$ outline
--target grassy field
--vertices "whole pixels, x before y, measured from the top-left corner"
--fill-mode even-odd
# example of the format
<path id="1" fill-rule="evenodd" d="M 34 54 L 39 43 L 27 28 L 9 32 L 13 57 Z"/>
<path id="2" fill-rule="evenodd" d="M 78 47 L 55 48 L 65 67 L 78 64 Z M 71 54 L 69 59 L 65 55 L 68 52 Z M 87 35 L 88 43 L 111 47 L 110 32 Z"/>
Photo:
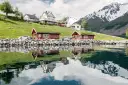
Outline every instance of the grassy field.
<path id="1" fill-rule="evenodd" d="M 53 26 L 45 25 L 41 25 L 37 23 L 31 23 L 20 21 L 13 20 L 9 19 L 3 20 L 4 19 L 0 19 L 0 38 L 17 38 L 21 36 L 31 36 L 31 32 L 32 28 L 35 28 L 37 31 L 42 32 L 59 32 L 61 33 L 61 37 L 66 36 L 71 36 L 73 32 L 77 31 L 70 28 L 65 27 Z M 79 32 L 91 34 L 97 35 L 95 37 L 96 40 L 122 40 L 123 38 L 111 36 L 103 34 L 93 32 L 85 31 L 81 31 Z"/>

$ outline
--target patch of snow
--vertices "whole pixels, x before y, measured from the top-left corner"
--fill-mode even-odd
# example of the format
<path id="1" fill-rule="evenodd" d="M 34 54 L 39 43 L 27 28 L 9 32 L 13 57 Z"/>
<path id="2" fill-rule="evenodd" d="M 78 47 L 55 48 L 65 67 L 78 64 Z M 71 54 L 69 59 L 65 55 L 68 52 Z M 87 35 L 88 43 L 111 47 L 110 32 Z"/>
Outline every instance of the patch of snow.
<path id="1" fill-rule="evenodd" d="M 94 19 L 96 15 L 98 17 L 103 20 L 105 20 L 102 18 L 105 18 L 109 21 L 115 20 L 117 18 L 122 16 L 126 13 L 128 12 L 128 4 L 121 4 L 117 3 L 113 3 L 111 4 L 107 6 L 106 6 L 102 9 L 97 12 L 95 12 L 91 14 L 86 16 L 88 20 L 89 19 L 91 18 Z"/>

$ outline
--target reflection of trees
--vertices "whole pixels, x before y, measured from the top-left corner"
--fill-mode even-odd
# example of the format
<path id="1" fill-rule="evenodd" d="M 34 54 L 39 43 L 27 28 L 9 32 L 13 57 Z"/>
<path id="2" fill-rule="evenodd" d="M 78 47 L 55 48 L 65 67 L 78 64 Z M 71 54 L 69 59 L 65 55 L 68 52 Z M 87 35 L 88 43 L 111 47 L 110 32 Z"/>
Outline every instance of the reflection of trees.
<path id="1" fill-rule="evenodd" d="M 114 66 L 116 65 L 111 62 L 109 62 L 105 61 L 107 62 L 102 62 L 102 64 L 98 64 L 90 63 L 86 63 L 86 65 L 92 68 L 101 70 L 103 73 L 108 74 L 112 76 L 118 76 L 119 68 L 120 67 Z"/>
<path id="2" fill-rule="evenodd" d="M 93 68 L 97 68 L 101 70 L 102 70 L 103 73 L 109 74 L 113 76 L 117 76 L 118 74 L 119 69 L 120 68 L 116 67 L 115 63 L 116 64 L 125 69 L 128 69 L 128 65 L 127 67 L 128 63 L 128 57 L 125 57 L 127 56 L 123 53 L 119 52 L 112 52 L 106 51 L 102 51 L 100 52 L 96 52 L 92 55 L 90 56 L 92 57 L 85 57 L 81 60 L 83 63 L 87 63 L 84 61 L 91 62 L 86 64 L 91 67 Z"/>
<path id="3" fill-rule="evenodd" d="M 110 74 L 112 76 L 118 76 L 118 73 L 119 69 L 114 65 L 112 65 L 109 63 L 107 61 L 105 65 L 103 65 L 103 69 L 101 69 L 102 72 L 106 74 Z M 106 66 L 106 64 L 107 64 L 107 65 Z"/>
<path id="4" fill-rule="evenodd" d="M 11 82 L 12 78 L 14 78 L 15 75 L 17 78 L 19 74 L 24 68 L 24 65 L 27 63 L 15 63 L 17 64 L 9 65 L 5 65 L 7 64 L 0 66 L 1 67 L 3 68 L 1 68 L 0 79 L 1 79 L 7 84 L 9 84 Z M 14 75 L 14 71 L 16 74 Z"/>
<path id="5" fill-rule="evenodd" d="M 1 77 L 3 77 L 1 79 L 7 84 L 9 84 L 14 76 L 14 73 L 13 72 L 9 72 L 9 69 L 7 69 L 7 72 L 5 72 L 1 73 Z"/>
<path id="6" fill-rule="evenodd" d="M 128 69 L 128 65 L 127 67 L 128 63 L 128 58 L 124 53 L 118 52 L 112 52 L 106 51 L 102 51 L 100 52 L 96 52 L 92 55 L 90 56 L 92 57 L 87 57 L 89 58 L 85 57 L 82 59 L 81 60 L 83 63 L 86 59 L 86 61 L 90 61 L 91 63 L 98 64 L 104 64 L 108 61 L 112 61 L 113 63 L 117 64 L 122 67 L 126 69 Z"/>

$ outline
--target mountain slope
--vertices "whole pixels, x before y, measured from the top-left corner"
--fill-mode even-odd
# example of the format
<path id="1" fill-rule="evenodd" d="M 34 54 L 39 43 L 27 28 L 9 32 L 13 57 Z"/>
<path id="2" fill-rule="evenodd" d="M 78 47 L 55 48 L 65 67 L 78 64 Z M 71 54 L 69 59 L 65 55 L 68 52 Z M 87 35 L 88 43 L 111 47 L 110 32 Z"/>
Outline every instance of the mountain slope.
<path id="1" fill-rule="evenodd" d="M 126 27 L 127 29 L 128 19 L 128 5 L 127 3 L 125 4 L 113 3 L 109 5 L 104 7 L 100 10 L 97 12 L 95 12 L 84 17 L 88 23 L 88 28 L 85 29 L 89 30 L 94 31 L 96 32 L 99 32 L 107 34 L 121 36 L 119 35 L 124 35 L 125 33 Z M 83 18 L 79 20 L 78 23 L 82 23 L 81 22 Z"/>
<path id="2" fill-rule="evenodd" d="M 67 36 L 71 37 L 73 32 L 77 31 L 70 28 L 65 27 L 53 26 L 45 25 L 41 25 L 37 23 L 30 23 L 22 21 L 13 20 L 11 19 L 7 19 L 5 20 L 1 19 L 2 16 L 0 16 L 0 34 L 0 38 L 17 38 L 21 36 L 31 36 L 32 27 L 33 29 L 34 27 L 37 31 L 42 32 L 57 32 L 61 33 L 61 37 L 63 37 Z M 79 32 L 90 34 L 94 34 L 95 35 L 95 39 L 98 40 L 124 40 L 124 38 L 117 37 L 103 34 L 94 32 L 87 31 L 83 31 L 83 30 Z"/>

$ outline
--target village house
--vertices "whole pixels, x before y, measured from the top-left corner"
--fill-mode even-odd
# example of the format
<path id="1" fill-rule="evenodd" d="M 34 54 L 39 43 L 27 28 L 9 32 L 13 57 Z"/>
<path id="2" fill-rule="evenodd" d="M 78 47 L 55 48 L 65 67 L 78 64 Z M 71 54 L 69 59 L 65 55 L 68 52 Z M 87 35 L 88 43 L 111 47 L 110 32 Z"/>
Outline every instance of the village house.
<path id="1" fill-rule="evenodd" d="M 71 26 L 71 28 L 77 30 L 81 30 L 81 25 L 76 23 L 73 23 Z"/>
<path id="2" fill-rule="evenodd" d="M 57 25 L 61 27 L 66 27 L 67 26 L 67 22 L 63 22 L 59 21 L 58 20 Z"/>
<path id="3" fill-rule="evenodd" d="M 83 39 L 83 40 L 90 39 L 94 39 L 95 35 L 91 34 L 81 33 L 83 34 L 77 33 L 79 32 L 74 32 L 72 35 L 72 39 L 76 39 L 74 40 L 78 39 L 76 40 Z"/>
<path id="4" fill-rule="evenodd" d="M 32 38 L 35 39 L 39 40 L 48 39 L 59 39 L 60 37 L 60 33 L 52 32 L 36 32 L 36 30 L 34 28 L 32 31 Z"/>
<path id="5" fill-rule="evenodd" d="M 72 34 L 72 39 L 76 39 L 74 40 L 79 39 L 81 38 L 79 37 L 81 37 L 79 33 L 75 32 Z"/>
<path id="6" fill-rule="evenodd" d="M 55 17 L 52 12 L 48 11 L 45 11 L 40 18 L 40 23 L 52 25 L 56 24 Z"/>
<path id="7" fill-rule="evenodd" d="M 82 33 L 81 35 L 81 39 L 94 39 L 95 35 L 91 34 L 86 34 Z"/>
<path id="8" fill-rule="evenodd" d="M 24 16 L 24 20 L 30 22 L 39 22 L 39 20 L 34 13 L 32 16 L 31 14 L 25 14 Z"/>

